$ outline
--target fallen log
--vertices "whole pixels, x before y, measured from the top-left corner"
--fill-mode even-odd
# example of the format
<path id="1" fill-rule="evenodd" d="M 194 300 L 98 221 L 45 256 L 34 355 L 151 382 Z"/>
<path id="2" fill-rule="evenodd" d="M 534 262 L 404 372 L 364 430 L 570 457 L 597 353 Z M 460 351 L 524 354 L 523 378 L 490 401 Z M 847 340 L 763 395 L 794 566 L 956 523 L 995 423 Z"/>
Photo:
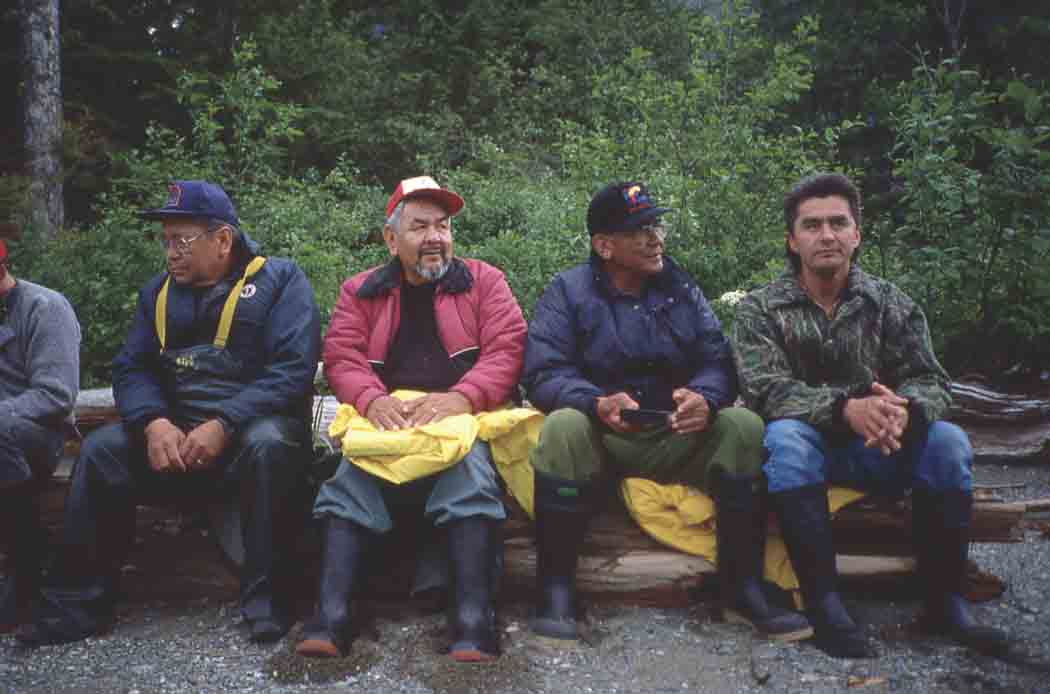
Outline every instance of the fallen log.
<path id="1" fill-rule="evenodd" d="M 703 576 L 715 571 L 708 561 L 664 547 L 644 534 L 618 505 L 600 514 L 592 523 L 578 566 L 578 584 L 582 592 L 630 604 L 685 604 Z M 840 511 L 834 522 L 840 572 L 847 577 L 906 574 L 915 570 L 911 557 L 910 516 L 906 502 L 865 501 Z M 982 391 L 980 398 L 969 396 L 978 391 L 962 389 L 957 395 L 959 423 L 970 433 L 978 456 L 1002 456 L 998 448 L 983 448 L 985 439 L 973 435 L 986 426 L 1003 442 L 1022 428 L 1032 431 L 1031 444 L 1039 450 L 1028 458 L 1037 460 L 1049 450 L 1050 426 L 1031 414 L 1043 406 L 1042 401 L 1005 396 L 998 400 Z M 1046 500 L 1011 503 L 978 499 L 974 505 L 971 529 L 974 542 L 1014 542 L 1022 540 L 1022 521 L 1027 510 L 1046 508 Z M 519 508 L 504 527 L 505 583 L 510 594 L 528 595 L 533 588 L 536 558 L 531 525 Z M 119 420 L 110 388 L 82 391 L 75 411 L 82 436 L 104 424 Z M 406 592 L 412 564 L 409 557 L 388 557 L 392 569 L 370 585 L 370 592 Z M 46 523 L 55 528 L 61 523 L 61 510 L 68 481 L 69 459 L 56 475 L 42 505 Z M 330 396 L 315 398 L 315 430 L 324 432 L 335 413 L 337 401 Z M 140 535 L 158 523 L 156 512 L 140 515 Z M 308 543 L 306 562 L 316 561 L 316 544 Z M 73 439 L 67 447 L 67 454 L 74 455 L 79 442 Z M 982 419 L 984 411 L 999 411 L 1000 415 Z M 223 545 L 235 564 L 238 557 Z"/>
<path id="2" fill-rule="evenodd" d="M 716 569 L 709 561 L 663 546 L 645 534 L 614 499 L 592 522 L 579 561 L 577 576 L 580 591 L 602 599 L 627 604 L 662 605 L 686 605 L 704 576 Z M 908 574 L 914 570 L 911 549 L 909 513 L 906 502 L 889 503 L 866 500 L 842 509 L 833 521 L 840 573 L 847 578 Z M 527 599 L 534 587 L 536 556 L 531 521 L 509 498 L 510 517 L 504 525 L 504 582 L 507 593 Z M 184 511 L 146 507 L 139 513 L 138 537 L 156 536 L 159 528 L 173 538 L 183 532 L 209 532 L 226 554 L 225 566 L 232 571 L 242 557 L 238 542 L 231 548 L 228 536 L 223 538 L 217 516 L 209 516 L 200 508 Z M 1016 542 L 1022 540 L 1022 521 L 1027 508 L 1025 503 L 976 502 L 970 527 L 974 542 Z M 418 539 L 409 532 L 384 544 L 388 555 L 378 559 L 387 569 L 369 583 L 368 592 L 378 595 L 403 595 L 409 591 L 414 565 L 412 558 Z M 70 467 L 68 458 L 55 475 L 42 504 L 45 522 L 51 528 L 59 527 Z M 214 575 L 221 553 L 212 551 L 208 558 L 194 557 L 192 562 L 180 562 L 178 570 L 189 573 L 187 580 L 201 583 L 216 582 L 215 576 L 196 576 L 210 566 Z M 311 582 L 320 548 L 316 537 L 307 537 L 299 546 L 305 581 Z"/>
<path id="3" fill-rule="evenodd" d="M 963 428 L 969 436 L 978 461 L 989 463 L 1050 462 L 1050 399 L 998 392 L 978 383 L 952 382 L 951 387 L 953 402 L 949 418 Z"/>

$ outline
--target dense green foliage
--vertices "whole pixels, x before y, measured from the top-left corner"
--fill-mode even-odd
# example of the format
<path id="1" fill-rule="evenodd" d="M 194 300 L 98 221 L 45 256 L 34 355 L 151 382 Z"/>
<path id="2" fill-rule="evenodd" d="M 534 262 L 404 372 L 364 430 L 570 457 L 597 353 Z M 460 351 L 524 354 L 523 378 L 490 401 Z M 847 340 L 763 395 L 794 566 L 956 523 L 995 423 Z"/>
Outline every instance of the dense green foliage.
<path id="1" fill-rule="evenodd" d="M 103 382 L 130 320 L 138 286 L 161 268 L 162 258 L 134 211 L 162 202 L 168 179 L 206 178 L 223 183 L 237 204 L 245 228 L 270 254 L 292 256 L 306 269 L 326 316 L 345 277 L 387 258 L 380 237 L 384 200 L 398 179 L 427 171 L 465 196 L 468 205 L 455 224 L 456 253 L 487 259 L 503 268 L 527 314 L 552 274 L 587 257 L 584 213 L 591 193 L 609 181 L 641 177 L 675 213 L 668 251 L 697 276 L 709 297 L 753 286 L 780 271 L 783 251 L 782 193 L 798 176 L 820 169 L 846 170 L 862 183 L 866 197 L 863 265 L 905 287 L 923 305 L 949 368 L 1036 372 L 1050 368 L 1050 275 L 1043 270 L 1050 254 L 1050 96 L 1045 81 L 1050 12 L 976 0 L 930 4 L 924 0 L 780 0 L 686 3 L 669 0 L 554 0 L 373 3 L 362 0 L 245 0 L 235 3 L 98 0 L 69 4 L 63 19 L 70 216 L 76 223 L 49 245 L 28 230 L 14 250 L 18 273 L 62 290 L 73 300 L 84 328 L 85 383 Z M 0 166 L 0 218 L 16 219 L 25 183 L 16 165 Z M 731 306 L 715 303 L 724 320 L 732 320 Z"/>

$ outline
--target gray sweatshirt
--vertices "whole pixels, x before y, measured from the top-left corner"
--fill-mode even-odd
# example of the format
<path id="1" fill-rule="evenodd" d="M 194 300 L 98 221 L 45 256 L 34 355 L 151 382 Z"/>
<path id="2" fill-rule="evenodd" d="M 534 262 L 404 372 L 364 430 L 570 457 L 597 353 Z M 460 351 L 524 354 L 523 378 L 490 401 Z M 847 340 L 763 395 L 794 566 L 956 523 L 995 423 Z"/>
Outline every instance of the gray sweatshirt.
<path id="1" fill-rule="evenodd" d="M 52 290 L 18 278 L 16 284 L 0 301 L 6 301 L 7 317 L 0 325 L 0 417 L 16 416 L 32 420 L 44 426 L 58 428 L 65 419 L 71 420 L 79 386 L 79 354 L 81 331 L 73 309 L 64 296 Z"/>

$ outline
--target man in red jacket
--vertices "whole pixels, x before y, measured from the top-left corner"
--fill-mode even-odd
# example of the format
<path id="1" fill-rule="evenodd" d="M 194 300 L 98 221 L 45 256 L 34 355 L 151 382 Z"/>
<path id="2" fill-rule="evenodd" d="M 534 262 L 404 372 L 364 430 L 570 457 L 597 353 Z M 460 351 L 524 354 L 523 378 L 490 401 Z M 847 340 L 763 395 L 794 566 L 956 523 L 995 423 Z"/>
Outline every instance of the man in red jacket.
<path id="1" fill-rule="evenodd" d="M 526 323 L 501 271 L 485 263 L 453 256 L 452 218 L 463 209 L 463 199 L 425 175 L 401 181 L 387 203 L 384 236 L 392 261 L 356 275 L 344 283 L 324 341 L 323 357 L 327 379 L 340 402 L 352 405 L 380 431 L 418 427 L 453 415 L 491 410 L 509 399 L 522 367 Z M 488 660 L 499 653 L 492 598 L 501 543 L 496 532 L 505 514 L 487 443 L 477 442 L 462 461 L 439 474 L 394 487 L 344 459 L 333 477 L 324 483 L 315 502 L 314 515 L 325 523 L 325 549 L 321 572 L 317 614 L 305 627 L 297 651 L 305 656 L 334 657 L 345 653 L 352 619 L 348 605 L 365 566 L 364 555 L 377 536 L 389 531 L 393 524 L 387 505 L 415 504 L 446 535 L 451 589 L 451 658 L 460 661 Z M 405 403 L 389 394 L 398 389 L 422 390 L 428 394 Z"/>

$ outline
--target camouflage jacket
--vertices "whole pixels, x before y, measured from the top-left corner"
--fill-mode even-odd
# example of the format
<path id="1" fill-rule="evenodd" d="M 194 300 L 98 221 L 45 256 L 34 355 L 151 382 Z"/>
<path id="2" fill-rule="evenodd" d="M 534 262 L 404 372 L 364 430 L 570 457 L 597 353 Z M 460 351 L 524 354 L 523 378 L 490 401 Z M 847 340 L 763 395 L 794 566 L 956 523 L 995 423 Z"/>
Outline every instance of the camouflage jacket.
<path id="1" fill-rule="evenodd" d="M 732 338 L 744 403 L 768 421 L 787 418 L 801 420 L 826 433 L 848 433 L 841 417 L 846 398 L 867 395 L 876 380 L 909 400 L 910 431 L 944 416 L 950 404 L 948 376 L 934 355 L 926 319 L 921 309 L 892 283 L 870 276 L 853 264 L 842 299 L 831 319 L 808 297 L 791 269 L 769 284 L 748 294 L 738 303 Z"/>

